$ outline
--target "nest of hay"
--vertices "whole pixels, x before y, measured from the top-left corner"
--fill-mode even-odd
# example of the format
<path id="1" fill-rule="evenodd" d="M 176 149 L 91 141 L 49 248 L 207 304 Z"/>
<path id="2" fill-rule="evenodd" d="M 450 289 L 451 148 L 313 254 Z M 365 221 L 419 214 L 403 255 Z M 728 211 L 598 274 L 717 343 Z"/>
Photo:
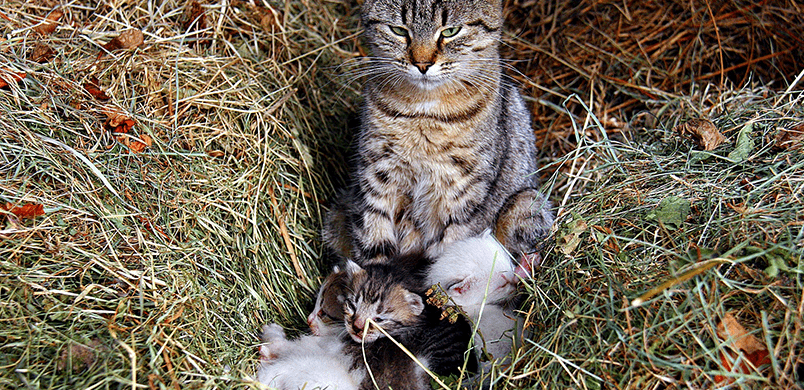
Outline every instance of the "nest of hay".
<path id="1" fill-rule="evenodd" d="M 353 116 L 359 106 L 359 82 L 339 77 L 340 65 L 360 55 L 356 2 L 248 2 L 74 3 L 2 1 L 0 21 L 0 243 L 0 387 L 73 389 L 94 387 L 203 388 L 257 387 L 244 379 L 255 371 L 258 326 L 271 321 L 300 330 L 321 277 L 329 265 L 317 233 L 327 200 L 346 179 Z M 545 247 L 543 267 L 527 287 L 528 299 L 523 311 L 534 334 L 515 355 L 515 364 L 495 370 L 494 387 L 650 388 L 736 386 L 801 387 L 802 215 L 800 72 L 803 67 L 799 46 L 802 14 L 796 4 L 556 3 L 509 1 L 505 52 L 531 104 L 543 149 L 545 187 L 559 207 L 560 220 Z M 769 348 L 772 362 L 755 371 L 732 343 L 716 331 L 730 314 Z M 671 129 L 691 118 L 710 120 L 725 142 L 708 148 L 696 140 L 706 138 L 688 121 L 682 135 Z M 687 281 L 675 281 L 633 308 L 630 301 L 701 264 L 715 264 Z"/>

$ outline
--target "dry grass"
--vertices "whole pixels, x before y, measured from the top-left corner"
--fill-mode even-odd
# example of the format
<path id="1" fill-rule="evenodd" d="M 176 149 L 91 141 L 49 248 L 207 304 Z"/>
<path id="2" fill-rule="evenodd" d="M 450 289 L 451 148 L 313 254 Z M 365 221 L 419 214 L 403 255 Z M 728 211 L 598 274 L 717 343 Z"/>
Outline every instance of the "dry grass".
<path id="1" fill-rule="evenodd" d="M 195 2 L 73 3 L 0 1 L 0 77 L 10 83 L 0 90 L 0 203 L 44 205 L 44 215 L 29 219 L 3 214 L 0 234 L 0 388 L 241 388 L 253 386 L 240 380 L 254 370 L 257 326 L 270 321 L 300 328 L 327 262 L 318 235 L 322 206 L 347 175 L 351 120 L 358 104 L 357 84 L 338 77 L 338 66 L 359 54 L 355 2 L 291 2 L 272 8 L 239 1 L 194 6 Z M 543 175 L 562 216 L 553 239 L 545 245 L 545 266 L 527 290 L 531 294 L 525 309 L 535 333 L 514 364 L 494 380 L 507 387 L 642 388 L 711 388 L 714 374 L 723 372 L 715 324 L 730 310 L 772 348 L 775 363 L 760 374 L 734 374 L 740 387 L 796 388 L 796 365 L 801 368 L 802 266 L 802 150 L 778 148 L 777 134 L 803 121 L 801 85 L 793 83 L 803 67 L 799 46 L 802 13 L 793 4 L 623 4 L 511 2 L 507 9 L 511 25 L 507 55 L 521 71 L 545 151 Z M 711 117 L 730 142 L 708 153 L 669 130 L 687 118 Z M 628 306 L 634 297 L 698 263 L 718 256 L 729 262 L 669 289 L 636 309 Z M 647 217 L 668 194 L 687 200 L 691 207 L 686 219 L 674 226 Z M 105 53 L 101 46 L 130 27 L 144 31 L 145 43 L 136 49 Z M 728 161 L 742 130 L 749 121 L 754 145 L 743 162 Z M 56 30 L 42 35 L 32 29 L 60 3 L 63 15 Z M 127 134 L 108 120 L 111 111 L 135 122 Z M 83 87 L 94 78 L 110 100 L 100 101 Z M 40 64 L 31 55 L 44 44 L 53 56 Z"/>

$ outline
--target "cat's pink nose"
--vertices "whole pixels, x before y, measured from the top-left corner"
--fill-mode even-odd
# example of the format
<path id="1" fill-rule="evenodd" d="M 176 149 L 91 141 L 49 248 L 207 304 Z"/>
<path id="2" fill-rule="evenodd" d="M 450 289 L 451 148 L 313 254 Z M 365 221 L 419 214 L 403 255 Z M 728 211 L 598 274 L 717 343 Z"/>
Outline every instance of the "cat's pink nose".
<path id="1" fill-rule="evenodd" d="M 419 70 L 422 74 L 426 74 L 428 70 L 433 64 L 433 62 L 415 62 L 414 64 Z"/>

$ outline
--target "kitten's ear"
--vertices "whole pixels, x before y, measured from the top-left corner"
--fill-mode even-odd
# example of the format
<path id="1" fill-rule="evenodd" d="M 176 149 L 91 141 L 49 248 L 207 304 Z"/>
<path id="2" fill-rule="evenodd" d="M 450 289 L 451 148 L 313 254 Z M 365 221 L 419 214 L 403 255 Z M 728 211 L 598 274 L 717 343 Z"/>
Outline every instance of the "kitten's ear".
<path id="1" fill-rule="evenodd" d="M 492 232 L 491 228 L 488 228 L 482 232 L 480 236 L 482 237 L 480 238 L 486 239 L 490 238 L 492 236 Z"/>
<path id="2" fill-rule="evenodd" d="M 405 300 L 410 306 L 415 316 L 421 314 L 424 308 L 424 304 L 422 299 L 420 295 L 411 292 L 406 290 L 405 293 Z"/>
<path id="3" fill-rule="evenodd" d="M 350 276 L 350 277 L 359 272 L 363 270 L 358 264 L 353 261 L 349 259 L 348 258 L 345 267 L 346 274 Z"/>
<path id="4" fill-rule="evenodd" d="M 461 280 L 461 281 L 454 283 L 448 287 L 447 295 L 453 296 L 462 295 L 469 286 L 470 282 L 466 279 Z"/>

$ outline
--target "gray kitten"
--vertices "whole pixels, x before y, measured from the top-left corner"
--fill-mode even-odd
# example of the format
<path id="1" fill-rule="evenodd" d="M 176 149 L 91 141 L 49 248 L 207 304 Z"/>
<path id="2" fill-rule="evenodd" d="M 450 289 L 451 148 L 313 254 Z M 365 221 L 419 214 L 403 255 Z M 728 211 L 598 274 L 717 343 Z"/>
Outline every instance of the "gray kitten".
<path id="1" fill-rule="evenodd" d="M 362 9 L 363 34 L 372 54 L 365 65 L 366 79 L 353 182 L 334 203 L 324 227 L 324 241 L 335 251 L 362 264 L 385 261 L 399 255 L 422 253 L 435 258 L 445 244 L 478 235 L 490 227 L 498 240 L 514 255 L 532 255 L 554 221 L 549 202 L 538 190 L 535 137 L 531 128 L 529 114 L 517 89 L 503 74 L 498 48 L 503 20 L 500 0 L 365 0 Z"/>

